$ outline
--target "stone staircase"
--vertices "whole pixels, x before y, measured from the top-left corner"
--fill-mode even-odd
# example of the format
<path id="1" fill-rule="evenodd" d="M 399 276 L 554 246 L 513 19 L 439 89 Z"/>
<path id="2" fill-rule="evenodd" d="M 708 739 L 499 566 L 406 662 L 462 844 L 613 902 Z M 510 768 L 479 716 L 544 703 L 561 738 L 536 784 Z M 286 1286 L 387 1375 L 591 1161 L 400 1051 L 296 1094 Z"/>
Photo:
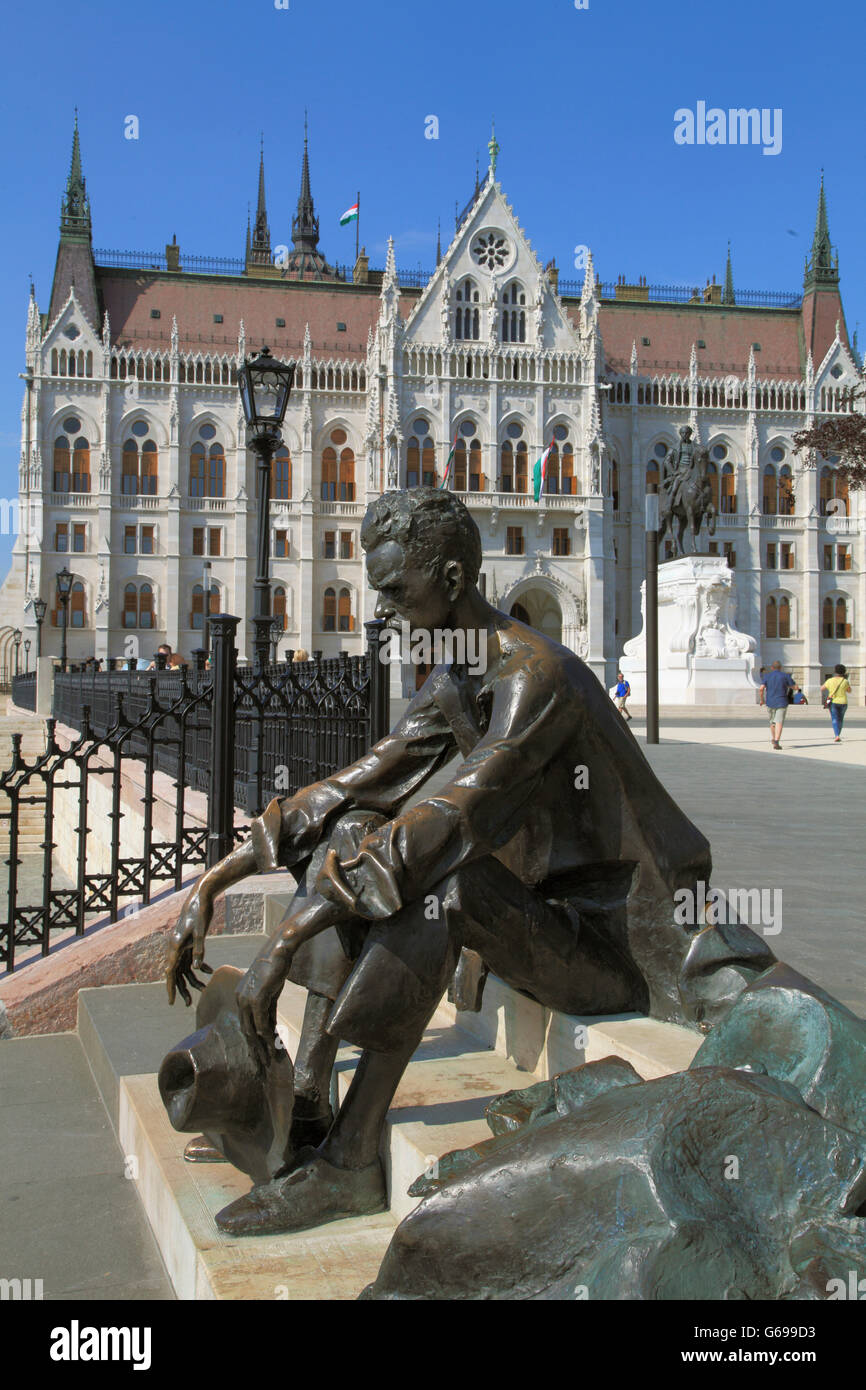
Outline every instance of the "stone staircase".
<path id="1" fill-rule="evenodd" d="M 166 1274 L 167 1294 L 183 1299 L 352 1299 L 373 1279 L 396 1224 L 416 1203 L 406 1192 L 411 1183 L 444 1153 L 489 1137 L 483 1110 L 493 1096 L 612 1053 L 624 1056 L 646 1079 L 688 1066 L 701 1037 L 676 1027 L 629 1016 L 587 1020 L 552 1013 L 490 977 L 481 1014 L 458 1016 L 447 1001 L 439 1007 L 402 1081 L 391 1110 L 383 1154 L 390 1195 L 390 1211 L 375 1216 L 341 1221 L 298 1235 L 235 1239 L 223 1235 L 214 1224 L 215 1213 L 250 1187 L 249 1180 L 226 1164 L 187 1165 L 182 1156 L 186 1138 L 171 1128 L 158 1094 L 156 1071 L 167 1049 L 195 1028 L 191 1011 L 168 1007 L 163 984 L 105 986 L 79 992 L 77 1034 L 54 1035 L 81 1049 L 116 1142 L 116 1172 L 135 1187 Z M 245 966 L 280 920 L 292 893 L 289 875 L 274 875 L 240 884 L 226 896 L 226 917 L 251 928 L 246 934 L 214 937 L 208 945 L 209 963 Z M 290 1051 L 295 1052 L 306 994 L 290 984 L 281 997 L 278 1024 Z M 350 1083 L 360 1053 L 344 1045 L 336 1058 L 335 1087 L 342 1096 Z M 8 1051 L 45 1041 L 24 1039 L 0 1045 L 0 1066 Z M 151 1246 L 141 1252 L 152 1259 Z"/>

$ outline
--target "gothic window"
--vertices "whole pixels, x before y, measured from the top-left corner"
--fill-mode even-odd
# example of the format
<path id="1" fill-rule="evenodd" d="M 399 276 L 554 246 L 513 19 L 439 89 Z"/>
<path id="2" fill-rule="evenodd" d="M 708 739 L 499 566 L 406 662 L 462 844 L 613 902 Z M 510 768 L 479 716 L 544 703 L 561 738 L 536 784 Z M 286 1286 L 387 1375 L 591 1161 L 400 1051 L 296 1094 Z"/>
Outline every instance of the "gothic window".
<path id="1" fill-rule="evenodd" d="M 778 493 L 778 514 L 788 516 L 794 513 L 794 499 L 792 473 L 790 465 L 783 465 L 779 472 Z"/>
<path id="2" fill-rule="evenodd" d="M 510 252 L 508 241 L 502 233 L 490 231 L 477 236 L 472 246 L 472 256 L 478 265 L 488 270 L 500 269 L 507 262 Z"/>
<path id="3" fill-rule="evenodd" d="M 54 448 L 54 492 L 90 492 L 90 446 L 88 440 L 79 434 L 82 428 L 80 419 L 75 416 L 68 416 L 62 422 L 62 433 L 56 438 Z"/>
<path id="4" fill-rule="evenodd" d="M 70 489 L 70 451 L 68 439 L 61 436 L 55 441 L 54 452 L 54 478 L 53 491 L 60 493 L 68 493 Z"/>
<path id="5" fill-rule="evenodd" d="M 791 638 L 791 607 L 789 598 L 783 595 L 779 597 L 778 608 L 778 635 L 780 639 Z"/>
<path id="6" fill-rule="evenodd" d="M 828 597 L 824 600 L 822 612 L 822 630 L 824 638 L 846 639 L 851 637 L 852 630 L 848 612 L 848 599 L 844 596 L 837 596 L 836 598 Z"/>
<path id="7" fill-rule="evenodd" d="M 124 587 L 121 621 L 124 628 L 136 628 L 152 630 L 155 625 L 155 612 L 153 586 L 147 582 L 140 584 L 129 582 Z"/>
<path id="8" fill-rule="evenodd" d="M 514 490 L 514 450 L 511 440 L 506 439 L 501 447 L 500 456 L 500 482 L 499 491 L 511 494 Z"/>
<path id="9" fill-rule="evenodd" d="M 272 618 L 279 626 L 285 632 L 287 625 L 287 612 L 286 591 L 284 587 L 279 586 L 274 589 L 272 607 Z"/>
<path id="10" fill-rule="evenodd" d="M 514 492 L 526 494 L 528 490 L 528 447 L 526 442 L 522 440 L 517 443 L 515 458 Z"/>
<path id="11" fill-rule="evenodd" d="M 777 606 L 775 597 L 770 596 L 767 601 L 765 612 L 765 636 L 769 639 L 775 639 L 778 634 L 778 627 Z"/>
<path id="12" fill-rule="evenodd" d="M 465 422 L 461 429 L 463 433 L 457 442 L 454 458 L 454 491 L 482 491 L 481 443 L 474 435 L 475 426 L 470 422 Z"/>
<path id="13" fill-rule="evenodd" d="M 820 478 L 819 511 L 821 515 L 835 514 L 841 516 L 847 516 L 849 512 L 849 496 L 847 479 L 840 475 L 835 468 L 824 466 L 821 471 Z"/>
<path id="14" fill-rule="evenodd" d="M 764 515 L 771 515 L 776 514 L 777 502 L 777 484 L 775 468 L 769 464 L 764 469 L 763 484 L 762 507 Z"/>
<path id="15" fill-rule="evenodd" d="M 72 583 L 70 596 L 69 611 L 69 623 L 72 628 L 83 628 L 86 624 L 85 590 L 82 582 L 78 580 Z"/>
<path id="16" fill-rule="evenodd" d="M 341 429 L 335 429 L 330 436 L 330 444 L 324 449 L 322 457 L 321 490 L 321 501 L 355 501 L 355 458 L 353 450 L 349 447 L 340 448 L 339 457 L 335 446 L 346 445 L 347 433 Z"/>
<path id="17" fill-rule="evenodd" d="M 206 495 L 214 498 L 225 496 L 225 458 L 223 448 L 220 443 L 212 443 L 208 452 L 208 491 Z"/>
<path id="18" fill-rule="evenodd" d="M 657 488 L 660 482 L 659 467 L 659 461 L 652 458 L 646 467 L 646 488 L 648 493 L 651 484 L 655 484 Z"/>
<path id="19" fill-rule="evenodd" d="M 723 514 L 737 514 L 736 477 L 733 465 L 729 462 L 725 462 L 722 467 L 721 482 L 721 504 L 720 509 Z"/>
<path id="20" fill-rule="evenodd" d="M 419 419 L 414 422 L 407 446 L 406 469 L 406 486 L 411 489 L 419 486 L 436 487 L 436 477 L 435 450 L 433 439 L 429 432 L 429 423 L 424 419 Z"/>
<path id="21" fill-rule="evenodd" d="M 276 500 L 289 500 L 292 496 L 292 465 L 289 450 L 284 445 L 274 455 L 271 465 L 271 497 Z"/>
<path id="22" fill-rule="evenodd" d="M 138 444 L 134 439 L 129 439 L 123 444 L 121 489 L 122 495 L 134 495 L 138 494 L 139 465 Z"/>
<path id="23" fill-rule="evenodd" d="M 561 494 L 566 495 L 574 495 L 576 491 L 576 482 L 574 470 L 574 460 L 572 444 L 566 440 L 562 446 L 561 473 Z"/>
<path id="24" fill-rule="evenodd" d="M 706 465 L 706 473 L 710 486 L 712 504 L 717 514 L 720 506 L 719 487 L 719 479 L 718 470 L 716 464 L 711 461 Z"/>
<path id="25" fill-rule="evenodd" d="M 190 619 L 190 628 L 195 631 L 203 630 L 204 622 L 205 592 L 202 584 L 193 585 Z M 210 615 L 219 613 L 221 607 L 219 586 L 212 582 L 210 586 L 209 594 L 208 611 Z"/>
<path id="26" fill-rule="evenodd" d="M 613 511 L 618 513 L 620 502 L 618 464 L 616 460 L 611 459 L 610 476 L 611 495 L 613 500 Z"/>
<path id="27" fill-rule="evenodd" d="M 474 280 L 468 277 L 458 285 L 455 296 L 456 303 L 455 324 L 455 340 L 478 340 L 480 336 L 480 297 L 478 288 Z"/>
<path id="28" fill-rule="evenodd" d="M 190 454 L 189 497 L 225 497 L 225 454 L 223 445 L 214 438 L 216 431 L 214 425 L 206 424 L 199 429 L 199 437 L 192 446 Z"/>
<path id="29" fill-rule="evenodd" d="M 354 631 L 354 619 L 351 610 L 351 598 L 349 588 L 341 588 L 339 592 L 338 605 L 338 627 L 340 632 L 350 632 Z"/>
<path id="30" fill-rule="evenodd" d="M 333 588 L 329 587 L 324 590 L 323 615 L 322 627 L 324 632 L 332 632 L 336 631 L 336 621 L 337 607 L 336 592 Z"/>
<path id="31" fill-rule="evenodd" d="M 75 442 L 73 452 L 72 491 L 79 493 L 87 493 L 91 490 L 90 467 L 90 450 L 88 441 L 84 438 L 78 438 Z"/>
<path id="32" fill-rule="evenodd" d="M 524 343 L 526 339 L 526 316 L 525 311 L 526 297 L 524 288 L 519 282 L 514 281 L 505 288 L 503 299 L 501 340 L 508 343 Z"/>

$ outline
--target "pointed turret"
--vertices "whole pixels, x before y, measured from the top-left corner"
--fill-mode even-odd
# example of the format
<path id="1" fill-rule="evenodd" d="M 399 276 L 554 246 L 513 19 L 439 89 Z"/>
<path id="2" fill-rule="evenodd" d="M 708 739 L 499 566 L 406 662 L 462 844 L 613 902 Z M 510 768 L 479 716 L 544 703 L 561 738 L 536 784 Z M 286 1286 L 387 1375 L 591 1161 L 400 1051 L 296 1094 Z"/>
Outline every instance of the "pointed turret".
<path id="1" fill-rule="evenodd" d="M 62 234 L 84 235 L 89 239 L 92 233 L 90 207 L 86 191 L 86 185 L 82 170 L 77 108 L 76 107 L 70 169 L 62 202 L 60 230 Z"/>
<path id="2" fill-rule="evenodd" d="M 823 171 L 822 169 L 815 229 L 810 256 L 806 263 L 804 282 L 804 290 L 834 287 L 839 284 L 838 255 L 834 253 L 830 239 L 826 206 Z"/>
<path id="3" fill-rule="evenodd" d="M 268 266 L 272 263 L 270 236 L 266 207 L 263 139 L 261 141 L 258 186 L 257 212 L 251 240 L 248 240 L 247 269 L 251 265 L 259 266 L 263 265 Z"/>
<path id="4" fill-rule="evenodd" d="M 437 223 L 437 239 L 436 262 L 437 268 L 441 263 L 442 258 L 441 241 L 441 219 Z"/>
<path id="5" fill-rule="evenodd" d="M 489 177 L 491 181 L 495 181 L 497 162 L 501 147 L 496 139 L 495 130 L 495 122 L 492 118 L 491 129 L 491 138 L 488 143 L 489 159 Z"/>
<path id="6" fill-rule="evenodd" d="M 307 275 L 312 279 L 341 279 L 340 275 L 326 260 L 318 248 L 319 234 L 319 222 L 315 212 L 310 182 L 308 125 L 305 114 L 304 144 L 300 190 L 296 211 L 292 224 L 293 249 L 286 258 L 283 273 L 286 278 L 300 278 Z"/>
<path id="7" fill-rule="evenodd" d="M 723 304 L 732 306 L 736 304 L 733 278 L 731 257 L 730 242 L 728 242 L 724 289 L 722 299 Z"/>
<path id="8" fill-rule="evenodd" d="M 70 167 L 61 207 L 60 238 L 49 310 L 49 322 L 53 322 L 64 306 L 73 287 L 79 304 L 94 330 L 98 330 L 102 315 L 99 308 L 91 240 L 92 232 L 90 207 L 82 166 L 77 108 L 76 107 Z"/>

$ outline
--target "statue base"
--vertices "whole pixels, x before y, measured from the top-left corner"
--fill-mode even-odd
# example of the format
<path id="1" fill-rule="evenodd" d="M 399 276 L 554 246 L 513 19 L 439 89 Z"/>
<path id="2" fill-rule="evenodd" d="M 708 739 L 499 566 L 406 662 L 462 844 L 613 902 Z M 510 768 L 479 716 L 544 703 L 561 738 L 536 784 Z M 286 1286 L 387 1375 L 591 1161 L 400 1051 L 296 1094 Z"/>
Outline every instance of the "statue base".
<path id="1" fill-rule="evenodd" d="M 756 639 L 735 629 L 736 600 L 735 574 L 722 556 L 686 556 L 660 565 L 658 574 L 659 702 L 668 705 L 754 705 L 759 686 L 755 674 Z M 646 693 L 646 585 L 641 586 L 642 630 L 626 643 L 619 666 L 631 685 L 633 699 L 640 704 Z"/>

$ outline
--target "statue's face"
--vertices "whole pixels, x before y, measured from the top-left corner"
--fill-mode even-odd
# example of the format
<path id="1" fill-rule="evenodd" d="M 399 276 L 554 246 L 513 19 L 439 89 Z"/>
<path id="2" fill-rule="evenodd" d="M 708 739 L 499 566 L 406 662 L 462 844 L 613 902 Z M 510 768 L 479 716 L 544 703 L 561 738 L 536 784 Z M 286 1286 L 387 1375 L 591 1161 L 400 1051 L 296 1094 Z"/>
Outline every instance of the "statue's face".
<path id="1" fill-rule="evenodd" d="M 692 431 L 690 426 L 684 426 L 679 429 L 680 438 L 687 443 L 691 436 Z"/>
<path id="2" fill-rule="evenodd" d="M 448 619 L 455 597 L 454 585 L 444 574 L 433 580 L 428 570 L 412 563 L 411 558 L 396 541 L 387 540 L 367 553 L 367 572 L 370 585 L 379 595 L 374 615 L 385 620 L 387 626 L 397 628 L 401 620 L 407 621 L 412 629 L 422 628 L 429 630 L 448 627 Z"/>

